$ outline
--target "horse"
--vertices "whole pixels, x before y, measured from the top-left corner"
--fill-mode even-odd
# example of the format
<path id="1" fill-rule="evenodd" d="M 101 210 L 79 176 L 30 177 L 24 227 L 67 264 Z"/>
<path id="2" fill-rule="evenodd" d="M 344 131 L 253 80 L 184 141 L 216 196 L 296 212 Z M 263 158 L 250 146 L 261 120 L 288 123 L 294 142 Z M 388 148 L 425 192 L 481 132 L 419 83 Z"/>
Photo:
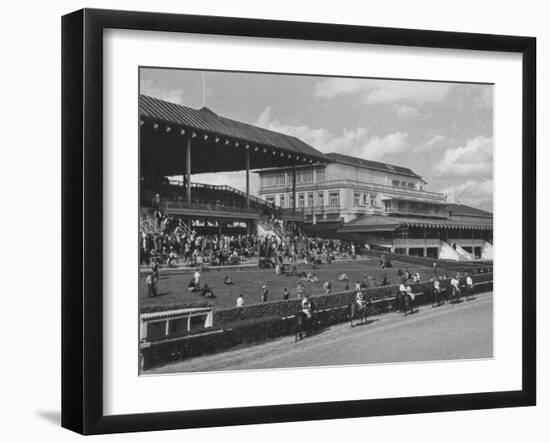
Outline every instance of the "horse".
<path id="1" fill-rule="evenodd" d="M 359 316 L 360 324 L 363 324 L 367 322 L 367 314 L 368 312 L 367 303 L 365 302 L 361 304 L 355 301 L 350 304 L 350 324 L 353 329 L 354 326 L 353 321 L 356 316 Z"/>
<path id="2" fill-rule="evenodd" d="M 451 288 L 451 299 L 450 297 L 451 303 L 456 303 L 460 302 L 460 297 L 461 293 L 459 289 L 456 287 L 451 285 L 450 290 Z"/>
<path id="3" fill-rule="evenodd" d="M 437 290 L 434 287 L 432 290 L 432 298 L 433 302 L 432 303 L 432 307 L 436 306 L 440 306 L 445 303 L 445 300 L 443 292 L 441 289 Z"/>
<path id="4" fill-rule="evenodd" d="M 295 342 L 296 342 L 309 334 L 312 330 L 314 326 L 314 317 L 308 318 L 305 312 L 300 311 L 295 314 Z"/>
<path id="5" fill-rule="evenodd" d="M 396 303 L 395 301 L 396 309 L 399 313 L 400 312 L 407 314 L 408 312 L 412 313 L 414 308 L 413 307 L 413 301 L 411 297 L 408 293 L 399 292 L 396 296 Z"/>
<path id="6" fill-rule="evenodd" d="M 307 315 L 303 310 L 299 311 L 295 314 L 295 342 L 312 332 L 316 328 L 317 324 L 317 320 L 316 316 L 314 312 L 314 308 L 313 303 L 310 311 L 311 315 L 309 319 Z"/>
<path id="7" fill-rule="evenodd" d="M 402 297 L 402 310 L 405 314 L 405 315 L 414 313 L 414 300 L 412 296 L 408 293 L 404 293 Z"/>

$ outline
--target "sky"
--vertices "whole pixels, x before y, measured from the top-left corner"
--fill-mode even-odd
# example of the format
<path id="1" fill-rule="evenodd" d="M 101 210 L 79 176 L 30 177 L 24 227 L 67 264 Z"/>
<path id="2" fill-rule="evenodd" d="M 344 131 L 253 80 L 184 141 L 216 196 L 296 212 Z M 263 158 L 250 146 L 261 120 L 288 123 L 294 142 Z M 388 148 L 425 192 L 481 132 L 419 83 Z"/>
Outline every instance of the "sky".
<path id="1" fill-rule="evenodd" d="M 295 136 L 322 152 L 335 152 L 407 167 L 423 177 L 427 184 L 425 189 L 448 194 L 448 201 L 466 204 L 493 212 L 493 85 L 366 78 L 347 78 L 254 73 L 150 68 L 142 68 L 140 74 L 140 93 L 198 109 L 205 105 L 219 115 L 276 131 Z M 192 177 L 193 181 L 215 184 L 227 184 L 244 190 L 245 178 L 243 171 L 234 173 L 198 174 Z M 258 187 L 257 174 L 251 174 L 251 190 L 254 194 Z"/>

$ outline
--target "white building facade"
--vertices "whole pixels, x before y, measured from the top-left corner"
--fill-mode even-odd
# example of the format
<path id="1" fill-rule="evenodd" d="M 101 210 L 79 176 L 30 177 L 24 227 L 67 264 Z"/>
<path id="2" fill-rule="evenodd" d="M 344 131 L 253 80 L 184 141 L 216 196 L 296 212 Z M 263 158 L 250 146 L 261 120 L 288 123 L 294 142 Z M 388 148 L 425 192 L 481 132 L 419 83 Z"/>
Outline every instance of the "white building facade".
<path id="1" fill-rule="evenodd" d="M 341 222 L 348 222 L 361 215 L 372 214 L 396 214 L 416 216 L 447 217 L 446 195 L 424 190 L 426 182 L 409 169 L 377 162 L 372 162 L 335 154 L 327 154 L 334 162 L 323 165 L 311 165 L 296 168 L 296 202 L 294 207 L 293 196 L 293 168 L 285 168 L 260 171 L 260 184 L 259 195 L 264 199 L 284 209 L 291 209 L 295 207 L 297 211 L 303 213 L 306 223 Z"/>

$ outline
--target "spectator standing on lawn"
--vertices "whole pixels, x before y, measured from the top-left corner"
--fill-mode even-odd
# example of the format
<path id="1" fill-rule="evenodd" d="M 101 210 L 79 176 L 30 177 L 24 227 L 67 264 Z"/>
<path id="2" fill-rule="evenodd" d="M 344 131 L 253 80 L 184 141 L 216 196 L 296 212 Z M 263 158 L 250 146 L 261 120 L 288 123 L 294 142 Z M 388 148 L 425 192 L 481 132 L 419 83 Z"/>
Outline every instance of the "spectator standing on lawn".
<path id="1" fill-rule="evenodd" d="M 244 299 L 242 294 L 239 294 L 239 295 L 236 300 L 236 306 L 239 307 L 243 307 L 244 305 Z"/>
<path id="2" fill-rule="evenodd" d="M 159 264 L 157 259 L 155 257 L 152 262 L 152 268 L 153 278 L 156 280 L 158 280 L 159 276 Z"/>
<path id="3" fill-rule="evenodd" d="M 297 294 L 298 298 L 303 298 L 303 297 L 305 294 L 305 285 L 302 283 L 304 282 L 299 282 L 299 283 L 296 289 Z"/>
<path id="4" fill-rule="evenodd" d="M 201 288 L 200 287 L 200 274 L 199 270 L 196 270 L 193 276 L 194 282 L 194 287 L 197 289 Z"/>
<path id="5" fill-rule="evenodd" d="M 323 284 L 323 288 L 324 290 L 326 295 L 329 295 L 331 292 L 331 288 L 332 290 L 331 284 L 329 280 L 328 280 Z"/>
<path id="6" fill-rule="evenodd" d="M 155 273 L 151 272 L 147 275 L 146 282 L 148 290 L 148 297 L 150 298 L 155 297 L 157 296 L 156 285 L 156 281 L 154 277 L 154 274 Z"/>
<path id="7" fill-rule="evenodd" d="M 283 293 L 283 298 L 284 300 L 288 300 L 289 298 L 289 294 L 290 296 L 288 289 L 286 288 L 284 288 Z"/>
<path id="8" fill-rule="evenodd" d="M 262 288 L 262 302 L 267 302 L 268 296 L 268 290 L 266 285 L 263 285 Z"/>

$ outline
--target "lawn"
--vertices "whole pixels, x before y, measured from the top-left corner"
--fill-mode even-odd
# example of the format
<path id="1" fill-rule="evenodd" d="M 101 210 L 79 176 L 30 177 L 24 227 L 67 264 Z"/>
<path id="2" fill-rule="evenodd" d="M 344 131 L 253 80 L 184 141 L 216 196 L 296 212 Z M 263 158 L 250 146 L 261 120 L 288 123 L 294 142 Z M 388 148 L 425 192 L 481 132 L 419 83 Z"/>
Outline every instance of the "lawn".
<path id="1" fill-rule="evenodd" d="M 167 309 L 182 307 L 208 301 L 218 308 L 234 307 L 237 296 L 242 293 L 246 305 L 261 303 L 262 285 L 266 285 L 269 291 L 268 301 L 282 299 L 283 289 L 287 288 L 290 293 L 290 298 L 296 298 L 296 287 L 299 281 L 297 277 L 277 276 L 273 270 L 267 269 L 250 268 L 235 270 L 214 269 L 203 272 L 201 276 L 201 285 L 207 283 L 217 298 L 207 300 L 197 293 L 191 293 L 186 289 L 193 274 L 160 275 L 157 287 L 158 296 L 154 298 L 148 298 L 145 277 L 140 277 L 139 286 L 140 307 L 153 307 Z M 344 291 L 346 282 L 337 280 L 337 274 L 346 273 L 349 278 L 349 288 L 353 289 L 357 280 L 370 276 L 379 280 L 383 272 L 387 274 L 389 282 L 394 285 L 400 282 L 397 272 L 398 268 L 413 273 L 419 272 L 422 280 L 427 280 L 431 272 L 431 268 L 404 263 L 394 262 L 394 267 L 389 269 L 381 269 L 378 264 L 380 259 L 374 258 L 368 260 L 352 261 L 321 265 L 314 270 L 303 265 L 298 265 L 298 271 L 313 272 L 320 278 L 318 283 L 305 282 L 306 292 L 311 295 L 323 294 L 322 284 L 327 280 L 331 280 L 333 292 Z M 226 285 L 222 282 L 227 274 L 235 284 L 231 285 Z"/>

